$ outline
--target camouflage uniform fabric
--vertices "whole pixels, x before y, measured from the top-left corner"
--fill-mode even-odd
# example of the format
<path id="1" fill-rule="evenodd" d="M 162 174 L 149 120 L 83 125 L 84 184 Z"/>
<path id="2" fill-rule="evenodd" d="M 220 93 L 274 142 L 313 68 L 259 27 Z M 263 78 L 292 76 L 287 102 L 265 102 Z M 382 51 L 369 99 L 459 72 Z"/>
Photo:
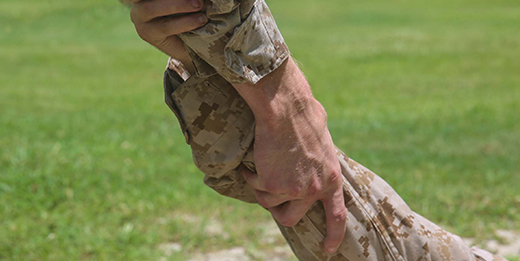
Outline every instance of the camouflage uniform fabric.
<path id="1" fill-rule="evenodd" d="M 185 44 L 199 76 L 207 77 L 218 73 L 229 82 L 234 83 L 258 82 L 261 78 L 270 73 L 286 60 L 289 55 L 287 47 L 264 0 L 244 0 L 240 1 L 234 0 L 206 0 L 204 10 L 210 22 L 204 26 L 193 31 L 179 35 Z"/>
<path id="2" fill-rule="evenodd" d="M 177 117 L 187 143 L 191 146 L 194 162 L 205 175 L 204 183 L 221 194 L 250 203 L 257 203 L 254 194 L 237 170 L 241 163 L 254 172 L 253 149 L 255 121 L 250 108 L 230 83 L 249 82 L 254 83 L 277 68 L 290 55 L 264 0 L 251 1 L 213 0 L 205 3 L 210 23 L 204 27 L 181 36 L 187 46 L 197 71 L 196 75 L 189 75 L 178 61 L 170 58 L 164 79 L 165 101 Z M 345 204 L 348 214 L 347 228 L 344 240 L 336 253 L 328 254 L 322 246 L 326 230 L 325 214 L 321 202 L 316 202 L 297 225 L 290 228 L 279 225 L 280 230 L 296 255 L 301 260 L 468 260 L 506 260 L 480 249 L 470 248 L 459 237 L 448 232 L 411 210 L 395 191 L 380 177 L 348 157 L 337 148 L 337 156 L 342 169 Z"/>

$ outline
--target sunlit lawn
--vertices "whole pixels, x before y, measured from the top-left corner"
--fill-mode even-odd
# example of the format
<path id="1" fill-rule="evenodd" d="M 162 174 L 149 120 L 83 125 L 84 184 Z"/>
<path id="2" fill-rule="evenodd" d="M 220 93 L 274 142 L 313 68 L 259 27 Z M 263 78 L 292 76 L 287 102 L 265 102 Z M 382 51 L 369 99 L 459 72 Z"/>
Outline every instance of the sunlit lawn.
<path id="1" fill-rule="evenodd" d="M 167 57 L 138 39 L 128 18 L 128 10 L 115 1 L 97 0 L 71 1 L 0 0 L 0 260 L 157 260 L 165 255 L 159 248 L 162 243 L 178 242 L 183 250 L 170 256 L 168 260 L 185 260 L 194 254 L 242 245 L 251 251 L 268 250 L 284 242 L 265 243 L 261 239 L 264 224 L 270 222 L 270 215 L 261 208 L 221 197 L 203 185 L 201 173 L 194 167 L 175 118 L 163 103 L 161 80 Z M 318 98 L 328 110 L 330 129 L 337 145 L 349 155 L 386 179 L 417 212 L 465 237 L 492 238 L 495 229 L 520 229 L 520 3 L 516 1 L 459 0 L 455 1 L 332 1 L 286 0 L 269 3 L 294 56 L 300 63 Z M 210 236 L 205 229 L 216 221 L 221 224 L 225 233 Z"/>

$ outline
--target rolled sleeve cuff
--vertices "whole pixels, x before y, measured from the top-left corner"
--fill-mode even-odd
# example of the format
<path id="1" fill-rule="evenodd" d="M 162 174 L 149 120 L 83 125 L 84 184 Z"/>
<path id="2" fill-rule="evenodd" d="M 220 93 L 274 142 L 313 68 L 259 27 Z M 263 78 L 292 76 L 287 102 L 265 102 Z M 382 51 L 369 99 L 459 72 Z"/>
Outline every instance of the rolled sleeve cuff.
<path id="1" fill-rule="evenodd" d="M 280 66 L 289 56 L 289 50 L 279 30 L 269 9 L 264 0 L 257 0 L 251 8 L 249 13 L 246 17 L 239 12 L 244 9 L 235 4 L 227 13 L 212 14 L 210 6 L 207 12 L 210 21 L 206 26 L 191 32 L 179 35 L 188 48 L 198 75 L 202 77 L 218 73 L 230 83 L 256 83 L 265 76 Z"/>

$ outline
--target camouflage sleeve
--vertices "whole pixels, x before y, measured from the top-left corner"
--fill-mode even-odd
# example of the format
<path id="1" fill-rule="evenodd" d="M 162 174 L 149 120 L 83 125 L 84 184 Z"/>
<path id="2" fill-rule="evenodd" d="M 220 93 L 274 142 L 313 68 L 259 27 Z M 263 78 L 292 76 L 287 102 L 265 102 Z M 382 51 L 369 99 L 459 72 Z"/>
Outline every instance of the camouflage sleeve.
<path id="1" fill-rule="evenodd" d="M 254 171 L 253 147 L 255 122 L 253 114 L 247 104 L 229 82 L 256 82 L 279 66 L 289 56 L 287 48 L 263 0 L 252 1 L 206 0 L 206 11 L 211 22 L 203 28 L 182 35 L 198 74 L 190 76 L 179 62 L 170 59 L 164 80 L 165 101 L 177 117 L 186 141 L 191 146 L 194 163 L 205 174 L 204 182 L 220 194 L 255 204 L 256 199 L 252 190 L 238 172 L 238 166 L 243 165 Z M 366 260 L 370 261 L 435 260 L 501 261 L 505 259 L 476 248 L 469 248 L 461 238 L 448 232 L 411 210 L 393 189 L 377 175 L 348 157 L 338 150 L 338 158 L 342 168 L 344 197 L 348 215 L 348 225 L 343 242 L 336 253 L 330 254 L 324 251 L 322 243 L 326 234 L 326 221 L 323 205 L 317 201 L 295 227 L 279 227 L 291 248 L 300 260 L 327 261 Z"/>
<path id="2" fill-rule="evenodd" d="M 184 42 L 193 61 L 198 77 L 209 77 L 218 73 L 230 83 L 256 83 L 266 75 L 273 71 L 289 57 L 289 51 L 268 7 L 264 0 L 206 0 L 204 10 L 210 20 L 206 25 L 196 30 L 178 35 Z"/>
<path id="3" fill-rule="evenodd" d="M 299 260 L 314 261 L 383 261 L 426 260 L 452 261 L 456 260 L 473 261 L 505 261 L 505 259 L 475 247 L 471 248 L 459 237 L 447 231 L 411 210 L 398 194 L 382 179 L 371 171 L 348 157 L 339 150 L 337 156 L 343 173 L 343 190 L 348 221 L 344 240 L 336 253 L 330 254 L 323 249 L 323 241 L 326 235 L 326 218 L 324 208 L 320 201 L 316 202 L 295 227 L 278 227 Z M 165 75 L 165 100 L 177 117 L 183 133 L 191 149 L 195 165 L 205 174 L 203 183 L 223 195 L 251 203 L 257 202 L 253 191 L 237 170 L 242 164 L 254 172 L 255 166 L 253 155 L 255 119 L 251 110 L 229 82 L 217 74 L 209 77 L 192 76 L 184 80 L 181 72 L 175 63 L 170 63 Z"/>

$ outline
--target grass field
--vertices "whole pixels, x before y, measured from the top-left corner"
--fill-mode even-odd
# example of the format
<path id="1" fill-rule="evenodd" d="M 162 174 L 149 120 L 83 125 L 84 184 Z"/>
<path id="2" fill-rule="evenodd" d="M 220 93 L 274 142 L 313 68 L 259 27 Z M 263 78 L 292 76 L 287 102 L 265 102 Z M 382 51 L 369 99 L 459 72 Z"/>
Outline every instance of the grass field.
<path id="1" fill-rule="evenodd" d="M 194 254 L 243 245 L 250 251 L 268 251 L 283 241 L 262 242 L 262 224 L 268 223 L 271 216 L 261 208 L 221 197 L 203 185 L 201 173 L 194 167 L 175 118 L 163 103 L 161 83 L 166 57 L 139 39 L 128 18 L 128 10 L 115 1 L 99 0 L 68 1 L 0 0 L 0 260 L 158 260 L 165 255 L 158 246 L 171 242 L 181 243 L 183 250 L 170 256 L 167 260 L 185 260 Z M 300 63 L 317 97 L 328 110 L 330 130 L 337 145 L 349 155 L 386 179 L 416 211 L 462 236 L 488 240 L 496 229 L 520 230 L 520 3 L 516 0 L 474 0 L 434 1 L 376 0 L 365 1 L 333 0 L 328 1 L 286 0 L 269 3 L 294 56 Z M 207 227 L 219 223 L 226 233 L 207 235 Z"/>

